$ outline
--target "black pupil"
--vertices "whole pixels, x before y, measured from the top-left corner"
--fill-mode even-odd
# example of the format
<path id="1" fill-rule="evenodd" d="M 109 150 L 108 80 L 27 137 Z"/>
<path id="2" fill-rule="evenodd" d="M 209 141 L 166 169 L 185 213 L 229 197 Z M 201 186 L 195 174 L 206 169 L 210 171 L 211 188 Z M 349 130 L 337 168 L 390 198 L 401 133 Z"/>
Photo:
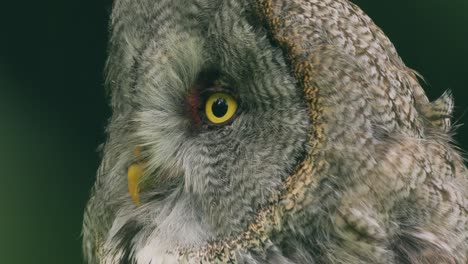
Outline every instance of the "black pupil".
<path id="1" fill-rule="evenodd" d="M 228 108 L 228 104 L 225 98 L 217 98 L 214 102 L 212 106 L 212 111 L 215 116 L 219 118 L 223 117 L 227 112 Z"/>

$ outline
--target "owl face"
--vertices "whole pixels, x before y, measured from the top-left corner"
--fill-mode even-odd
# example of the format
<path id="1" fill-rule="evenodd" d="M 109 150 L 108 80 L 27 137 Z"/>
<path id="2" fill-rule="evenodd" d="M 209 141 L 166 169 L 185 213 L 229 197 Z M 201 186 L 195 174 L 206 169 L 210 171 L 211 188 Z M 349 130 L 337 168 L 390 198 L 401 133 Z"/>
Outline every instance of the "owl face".
<path id="1" fill-rule="evenodd" d="M 143 203 L 151 201 L 155 190 L 160 191 L 163 186 L 170 185 L 173 190 L 198 200 L 202 206 L 201 217 L 222 233 L 234 227 L 240 227 L 249 216 L 274 193 L 278 191 L 282 180 L 290 174 L 294 166 L 304 153 L 309 124 L 306 107 L 301 95 L 301 90 L 290 75 L 280 50 L 273 47 L 261 30 L 256 30 L 244 19 L 227 14 L 221 9 L 214 16 L 214 22 L 182 32 L 172 32 L 164 39 L 150 39 L 155 44 L 149 46 L 140 59 L 141 65 L 145 65 L 135 79 L 134 130 L 131 135 L 133 142 L 142 149 L 142 156 L 148 166 L 140 191 Z M 236 34 L 231 34 L 234 27 Z"/>
<path id="2" fill-rule="evenodd" d="M 160 245 L 185 244 L 190 245 L 236 232 L 246 227 L 259 209 L 280 192 L 283 180 L 291 174 L 295 167 L 304 157 L 311 125 L 302 89 L 291 75 L 281 51 L 267 37 L 265 29 L 253 26 L 259 21 L 251 21 L 246 5 L 233 1 L 214 3 L 195 3 L 189 8 L 176 4 L 172 7 L 173 17 L 155 24 L 146 24 L 152 17 L 138 16 L 116 23 L 108 69 L 115 109 L 121 108 L 120 113 L 114 113 L 114 119 L 111 123 L 108 155 L 117 160 L 112 167 L 113 175 L 106 175 L 104 186 L 113 186 L 104 192 L 115 201 L 112 206 L 117 220 L 112 222 L 107 240 L 108 250 L 112 250 L 130 238 L 142 248 L 154 248 Z M 144 164 L 143 175 L 137 182 L 140 207 L 134 204 L 127 190 L 126 172 L 128 167 L 136 163 Z M 148 3 L 129 4 L 124 8 L 117 1 L 114 12 L 115 20 L 122 14 L 133 8 L 161 18 L 162 14 L 148 9 L 155 7 Z M 136 148 L 139 152 L 137 156 L 132 153 Z M 131 62 L 127 66 L 121 62 Z"/>

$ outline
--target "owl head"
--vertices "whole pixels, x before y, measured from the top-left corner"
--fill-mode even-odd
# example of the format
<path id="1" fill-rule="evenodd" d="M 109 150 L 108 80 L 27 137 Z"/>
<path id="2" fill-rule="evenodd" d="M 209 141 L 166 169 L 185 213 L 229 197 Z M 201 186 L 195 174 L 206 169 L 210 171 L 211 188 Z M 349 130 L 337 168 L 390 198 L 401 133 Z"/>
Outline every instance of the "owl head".
<path id="1" fill-rule="evenodd" d="M 461 159 L 450 149 L 448 132 L 452 101 L 449 93 L 432 103 L 428 101 L 414 73 L 404 65 L 392 44 L 361 10 L 346 0 L 305 1 L 257 0 L 204 0 L 184 1 L 116 0 L 113 7 L 107 76 L 113 114 L 108 127 L 108 138 L 103 147 L 103 158 L 84 220 L 84 249 L 90 263 L 176 263 L 183 256 L 200 256 L 200 250 L 225 262 L 236 260 L 245 263 L 289 263 L 284 256 L 299 259 L 294 263 L 312 263 L 313 254 L 332 263 L 348 260 L 368 259 L 370 263 L 394 258 L 394 250 L 410 257 L 407 245 L 397 244 L 430 236 L 394 227 L 420 223 L 425 205 L 408 202 L 413 189 L 432 173 L 447 175 L 444 165 L 429 171 L 426 164 L 436 164 L 440 148 L 454 156 L 452 167 L 463 167 Z M 345 244 L 356 234 L 378 242 L 398 238 L 396 244 L 368 245 L 361 241 Z M 450 257 L 451 251 L 431 240 L 429 245 Z M 262 258 L 255 249 L 273 252 L 275 257 Z M 251 252 L 240 257 L 234 250 Z M 415 201 L 427 200 L 424 192 Z M 413 234 L 400 239 L 399 234 Z M 386 185 L 392 178 L 394 185 Z"/>

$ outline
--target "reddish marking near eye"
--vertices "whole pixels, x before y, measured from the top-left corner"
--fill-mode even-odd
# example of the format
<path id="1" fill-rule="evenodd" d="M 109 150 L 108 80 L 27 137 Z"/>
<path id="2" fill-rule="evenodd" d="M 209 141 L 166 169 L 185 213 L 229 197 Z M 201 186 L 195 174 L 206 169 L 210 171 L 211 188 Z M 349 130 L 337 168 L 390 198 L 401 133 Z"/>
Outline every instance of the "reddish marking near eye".
<path id="1" fill-rule="evenodd" d="M 199 80 L 197 84 L 194 85 L 189 91 L 188 95 L 186 99 L 187 110 L 188 114 L 193 121 L 197 125 L 202 125 L 202 120 L 199 113 L 200 109 L 203 109 L 204 105 L 200 105 L 205 102 L 200 102 L 201 98 L 200 95 L 200 91 L 208 91 L 215 92 L 222 91 L 223 87 L 219 84 L 212 82 L 214 81 Z"/>
<path id="2" fill-rule="evenodd" d="M 188 113 L 191 118 L 196 125 L 201 125 L 202 123 L 199 113 L 199 101 L 198 103 L 199 98 L 198 89 L 194 88 L 192 88 L 189 93 L 187 97 L 187 103 Z"/>

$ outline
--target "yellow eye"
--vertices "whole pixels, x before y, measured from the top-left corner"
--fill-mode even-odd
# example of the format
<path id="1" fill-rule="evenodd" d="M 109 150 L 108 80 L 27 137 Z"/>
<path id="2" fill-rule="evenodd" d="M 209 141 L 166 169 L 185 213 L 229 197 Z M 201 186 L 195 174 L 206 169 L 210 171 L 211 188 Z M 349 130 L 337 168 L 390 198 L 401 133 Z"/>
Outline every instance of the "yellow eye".
<path id="1" fill-rule="evenodd" d="M 207 118 L 211 123 L 216 124 L 221 124 L 228 121 L 233 117 L 236 112 L 237 108 L 237 102 L 233 97 L 228 94 L 224 93 L 215 93 L 210 96 L 206 102 L 205 107 L 205 113 Z"/>

